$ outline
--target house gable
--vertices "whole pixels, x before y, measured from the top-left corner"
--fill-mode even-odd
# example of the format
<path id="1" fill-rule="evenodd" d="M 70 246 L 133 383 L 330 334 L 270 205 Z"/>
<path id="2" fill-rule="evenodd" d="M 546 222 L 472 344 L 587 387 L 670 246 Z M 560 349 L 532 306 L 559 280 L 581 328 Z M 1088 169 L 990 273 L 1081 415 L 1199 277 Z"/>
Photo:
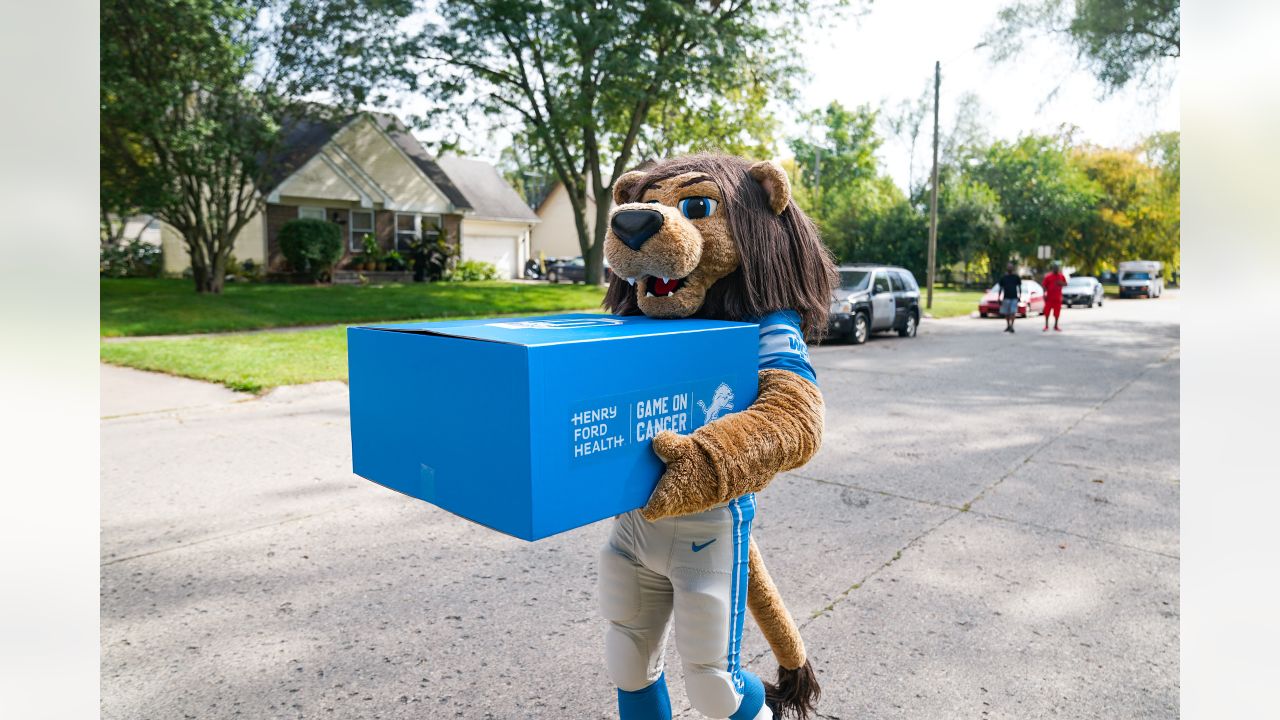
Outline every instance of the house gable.
<path id="1" fill-rule="evenodd" d="M 337 133 L 326 151 L 342 156 L 344 161 L 356 165 L 388 200 L 382 201 L 387 209 L 434 213 L 457 212 L 451 202 L 380 128 L 368 116 L 361 116 Z"/>
<path id="2" fill-rule="evenodd" d="M 371 202 L 367 195 L 347 177 L 346 178 L 332 160 L 322 150 L 305 163 L 276 187 L 269 196 L 270 202 L 279 202 L 282 196 L 305 198 L 313 198 L 363 204 Z"/>
<path id="3" fill-rule="evenodd" d="M 459 212 L 453 203 L 376 123 L 365 114 L 353 119 L 338 131 L 308 160 L 273 189 L 268 198 L 270 202 L 302 203 L 308 201 L 328 201 L 370 208 L 407 212 L 442 214 Z"/>

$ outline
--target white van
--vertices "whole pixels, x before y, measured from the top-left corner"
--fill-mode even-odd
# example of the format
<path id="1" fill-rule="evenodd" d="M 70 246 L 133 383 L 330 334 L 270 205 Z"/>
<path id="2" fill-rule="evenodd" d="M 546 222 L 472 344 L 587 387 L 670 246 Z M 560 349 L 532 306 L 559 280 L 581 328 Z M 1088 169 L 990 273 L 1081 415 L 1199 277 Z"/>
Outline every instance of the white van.
<path id="1" fill-rule="evenodd" d="M 1147 261 L 1139 260 L 1119 263 L 1119 294 L 1121 298 L 1134 297 L 1144 295 L 1149 298 L 1158 298 L 1163 291 L 1162 268 L 1162 263 L 1157 261 Z"/>

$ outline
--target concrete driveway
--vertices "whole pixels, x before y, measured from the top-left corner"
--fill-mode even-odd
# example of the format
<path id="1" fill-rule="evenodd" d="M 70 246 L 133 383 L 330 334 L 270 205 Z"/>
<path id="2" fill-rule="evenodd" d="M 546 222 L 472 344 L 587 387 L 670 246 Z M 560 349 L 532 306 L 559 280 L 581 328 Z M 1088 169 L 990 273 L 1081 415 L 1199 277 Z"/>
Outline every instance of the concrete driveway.
<path id="1" fill-rule="evenodd" d="M 760 497 L 755 536 L 805 637 L 825 690 L 820 710 L 824 718 L 1166 718 L 1178 716 L 1179 637 L 1179 301 L 1170 292 L 1158 300 L 1109 301 L 1102 309 L 1064 311 L 1064 333 L 1040 333 L 1038 318 L 1019 322 L 1017 335 L 1003 334 L 1000 320 L 925 321 L 918 338 L 877 337 L 863 347 L 823 346 L 812 351 L 829 408 L 826 444 L 809 466 L 778 478 Z M 102 709 L 106 718 L 610 718 L 615 694 L 602 668 L 602 628 L 594 603 L 595 556 L 608 528 L 604 522 L 532 544 L 509 539 L 351 475 L 345 385 L 287 387 L 260 399 L 201 396 L 196 404 L 166 397 L 174 380 L 121 371 L 104 373 L 104 401 L 124 383 L 148 401 L 102 422 Z M 746 666 L 767 677 L 775 666 L 757 629 L 748 623 Z M 668 675 L 678 716 L 691 718 L 673 650 Z"/>

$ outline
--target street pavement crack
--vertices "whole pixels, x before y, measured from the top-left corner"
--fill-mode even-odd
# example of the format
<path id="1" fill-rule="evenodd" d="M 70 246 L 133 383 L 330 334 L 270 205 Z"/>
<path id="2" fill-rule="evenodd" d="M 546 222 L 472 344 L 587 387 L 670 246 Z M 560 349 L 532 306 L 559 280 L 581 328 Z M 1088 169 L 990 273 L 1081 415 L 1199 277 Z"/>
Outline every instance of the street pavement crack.
<path id="1" fill-rule="evenodd" d="M 194 546 L 241 535 L 267 528 L 274 527 L 321 516 L 338 511 L 335 509 L 327 511 L 291 517 L 238 530 L 202 538 L 188 542 L 182 542 L 177 545 L 166 547 L 104 561 L 100 562 L 100 568 L 136 559 L 184 549 Z"/>
<path id="2" fill-rule="evenodd" d="M 811 612 L 809 617 L 798 623 L 801 631 L 816 619 L 832 612 L 856 590 L 897 561 L 909 550 L 951 520 L 963 514 L 972 513 L 1001 521 L 1016 522 L 1003 517 L 972 511 L 972 506 L 1031 461 L 1041 452 L 1078 427 L 1081 423 L 1139 380 L 1174 356 L 1179 350 L 1175 347 L 1158 360 L 1150 363 L 1111 393 L 1081 414 L 1076 420 L 1040 444 L 999 478 L 979 492 L 974 498 L 960 507 L 896 494 L 890 492 L 857 487 L 845 484 L 792 473 L 794 476 L 820 483 L 849 487 L 922 504 L 954 510 L 954 512 L 910 540 L 895 552 L 891 558 L 878 566 L 840 593 L 824 607 Z M 1087 537 L 1066 531 L 1049 528 L 1041 528 L 1080 538 L 1113 545 L 1123 544 Z M 1129 549 L 1176 559 L 1176 556 L 1124 545 Z M 762 658 L 768 651 L 762 651 L 752 658 L 753 662 Z"/>
<path id="3" fill-rule="evenodd" d="M 1065 535 L 1092 542 L 1124 548 L 1132 551 L 1149 554 L 1176 560 L 1180 559 L 1179 555 L 1159 551 L 1087 535 L 1067 530 L 984 512 L 973 510 L 969 510 L 972 515 L 1012 524 Z"/>
<path id="4" fill-rule="evenodd" d="M 946 503 L 908 496 L 879 489 L 867 487 L 855 484 L 819 478 L 794 472 L 788 472 L 789 476 L 811 481 L 816 483 L 857 490 L 863 492 L 871 493 L 915 503 L 958 511 L 963 511 L 963 507 Z"/>
<path id="5" fill-rule="evenodd" d="M 1047 439 L 1035 448 L 1020 462 L 1016 463 L 1013 467 L 984 489 L 963 507 L 970 508 L 1024 466 L 1031 462 L 1038 454 L 1070 433 L 1084 421 L 1157 367 L 1161 366 L 1179 350 L 1175 347 L 1158 360 L 1148 364 L 1138 373 L 1122 384 L 1115 390 L 1079 416 L 1075 421 Z"/>

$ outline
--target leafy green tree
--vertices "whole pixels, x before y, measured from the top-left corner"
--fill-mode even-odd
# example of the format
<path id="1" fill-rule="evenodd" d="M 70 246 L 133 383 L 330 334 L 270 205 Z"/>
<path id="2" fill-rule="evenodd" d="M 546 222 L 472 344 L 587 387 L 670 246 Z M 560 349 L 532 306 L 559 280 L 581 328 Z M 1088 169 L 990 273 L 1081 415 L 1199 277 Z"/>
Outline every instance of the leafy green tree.
<path id="1" fill-rule="evenodd" d="M 1000 198 L 991 188 L 979 181 L 964 176 L 957 172 L 949 172 L 940 183 L 937 246 L 938 265 L 942 267 L 958 264 L 963 267 L 965 283 L 969 281 L 971 271 L 975 265 L 988 271 L 994 259 L 1007 257 L 1009 253 L 1005 232 L 1005 220 L 1001 213 Z"/>
<path id="2" fill-rule="evenodd" d="M 1139 156 L 1148 164 L 1155 168 L 1157 174 L 1153 197 L 1150 202 L 1153 228 L 1149 237 L 1152 244 L 1148 255 L 1166 261 L 1166 275 L 1180 267 L 1180 132 L 1159 132 L 1146 139 L 1139 147 Z"/>
<path id="3" fill-rule="evenodd" d="M 804 114 L 800 120 L 807 128 L 807 136 L 792 140 L 790 144 L 799 174 L 795 180 L 804 190 L 802 207 L 822 226 L 833 221 L 837 215 L 848 212 L 848 207 L 867 183 L 877 179 L 879 170 L 876 154 L 884 141 L 875 130 L 879 113 L 866 105 L 850 110 L 834 100 L 825 108 Z"/>
<path id="4" fill-rule="evenodd" d="M 1139 258 L 1164 261 L 1167 266 L 1176 266 L 1180 248 L 1178 191 L 1175 178 L 1169 178 L 1168 169 L 1151 160 L 1154 156 L 1176 165 L 1177 135 L 1163 134 L 1147 141 L 1144 146 L 1134 150 L 1088 147 L 1078 148 L 1073 159 L 1101 189 L 1098 201 L 1078 243 L 1071 250 L 1083 273 L 1091 274 L 1104 265 L 1113 266 L 1120 261 Z M 1159 155 L 1158 151 L 1173 152 L 1173 157 Z"/>
<path id="5" fill-rule="evenodd" d="M 413 11 L 409 0 L 103 0 L 100 17 L 100 160 L 111 186 L 103 191 L 167 222 L 184 235 L 197 292 L 220 293 L 236 235 L 262 210 L 264 199 L 259 192 L 280 152 L 281 128 L 302 115 L 322 112 L 319 108 L 298 102 L 299 97 L 323 97 L 334 105 L 333 112 L 383 99 L 377 92 L 385 81 L 412 82 L 402 67 L 407 44 L 396 25 Z"/>
<path id="6" fill-rule="evenodd" d="M 991 48 L 996 62 L 1012 59 L 1020 53 L 1028 36 L 1047 34 L 1063 38 L 1075 49 L 1078 60 L 1111 92 L 1136 81 L 1139 85 L 1150 85 L 1168 60 L 1180 57 L 1180 0 L 1022 0 L 999 10 L 997 26 L 988 33 L 982 44 Z"/>
<path id="7" fill-rule="evenodd" d="M 460 115 L 473 108 L 528 128 L 565 189 L 572 206 L 588 283 L 601 280 L 603 246 L 613 182 L 637 161 L 637 153 L 709 142 L 729 145 L 742 140 L 733 121 L 770 94 L 786 94 L 801 68 L 791 50 L 799 39 L 800 25 L 794 20 L 807 14 L 811 0 L 772 0 L 752 2 L 665 0 L 604 3 L 575 0 L 559 3 L 523 0 L 496 3 L 482 0 L 443 0 L 437 7 L 438 20 L 427 24 L 420 41 L 425 76 L 432 79 L 427 96 Z M 681 123 L 671 138 L 666 118 L 692 118 L 698 112 L 705 128 Z M 593 233 L 587 230 L 588 197 L 598 199 Z"/>
<path id="8" fill-rule="evenodd" d="M 991 267 L 1000 268 L 1010 257 L 1035 258 L 1038 245 L 1049 245 L 1060 258 L 1068 248 L 1078 247 L 1081 232 L 1102 193 L 1098 185 L 1070 158 L 1071 136 L 1065 133 L 1058 136 L 1027 135 L 1014 142 L 998 141 L 989 146 L 968 170 L 969 176 L 993 190 L 1000 199 L 1000 213 L 1004 218 L 1007 243 L 991 248 Z"/>

